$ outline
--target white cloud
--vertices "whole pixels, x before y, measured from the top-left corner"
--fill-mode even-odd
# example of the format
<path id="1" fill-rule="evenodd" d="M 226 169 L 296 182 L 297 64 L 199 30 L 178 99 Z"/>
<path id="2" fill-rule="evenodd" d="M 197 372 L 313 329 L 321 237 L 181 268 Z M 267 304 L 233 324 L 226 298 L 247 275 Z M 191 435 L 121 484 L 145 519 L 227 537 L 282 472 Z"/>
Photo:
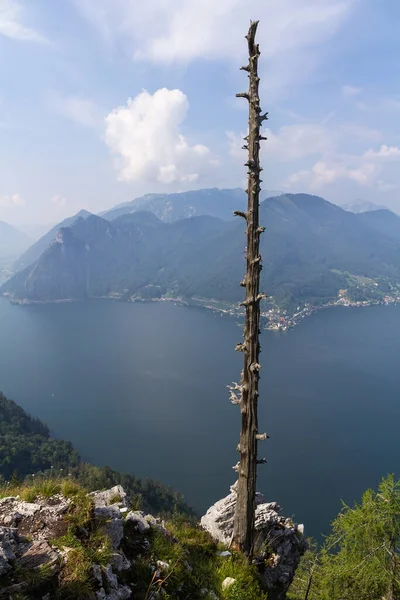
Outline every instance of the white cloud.
<path id="1" fill-rule="evenodd" d="M 12 39 L 23 41 L 41 43 L 48 43 L 48 40 L 42 35 L 33 29 L 23 25 L 21 21 L 22 13 L 22 9 L 19 3 L 14 0 L 0 0 L 0 34 Z"/>
<path id="2" fill-rule="evenodd" d="M 25 201 L 19 194 L 15 193 L 13 194 L 0 196 L 0 207 L 3 208 L 12 208 L 21 206 L 25 204 Z"/>
<path id="3" fill-rule="evenodd" d="M 247 133 L 241 132 L 243 133 L 237 134 L 232 131 L 227 131 L 226 134 L 228 142 L 228 151 L 229 155 L 234 159 L 241 159 L 245 157 L 243 150 L 243 146 L 245 143 L 244 138 Z"/>
<path id="4" fill-rule="evenodd" d="M 378 190 L 382 192 L 389 192 L 394 190 L 399 189 L 399 185 L 386 182 L 382 180 L 378 180 L 377 183 Z"/>
<path id="5" fill-rule="evenodd" d="M 286 180 L 285 187 L 289 188 L 300 184 L 304 185 L 313 190 L 322 188 L 339 180 L 348 180 L 353 181 L 361 185 L 368 185 L 373 181 L 377 171 L 376 166 L 372 163 L 365 163 L 355 168 L 350 168 L 339 162 L 333 162 L 329 163 L 322 161 L 317 161 L 310 170 L 304 170 L 293 174 Z"/>
<path id="6" fill-rule="evenodd" d="M 52 203 L 59 207 L 65 207 L 67 203 L 67 199 L 61 195 L 57 194 L 52 197 L 51 200 Z"/>
<path id="7" fill-rule="evenodd" d="M 354 123 L 344 123 L 339 125 L 331 119 L 325 119 L 321 124 L 305 123 L 283 126 L 275 132 L 266 129 L 267 141 L 262 144 L 261 159 L 273 177 L 277 171 L 285 174 L 281 181 L 274 181 L 275 186 L 291 189 L 295 188 L 299 189 L 320 190 L 340 181 L 352 182 L 365 187 L 388 191 L 390 184 L 382 179 L 382 174 L 391 175 L 384 170 L 384 165 L 400 159 L 400 148 L 382 144 L 378 150 L 364 150 L 366 142 L 381 142 L 383 137 L 382 132 Z M 241 148 L 243 144 L 242 136 L 231 131 L 227 133 L 229 154 L 236 163 L 245 158 L 245 153 Z M 286 173 L 291 165 L 294 171 L 290 176 Z M 304 168 L 307 163 L 311 165 Z"/>
<path id="8" fill-rule="evenodd" d="M 267 157 L 271 157 L 281 162 L 291 162 L 311 156 L 332 156 L 338 154 L 342 145 L 355 142 L 378 141 L 382 140 L 382 133 L 378 131 L 357 124 L 347 123 L 340 125 L 332 124 L 328 126 L 330 120 L 325 119 L 323 124 L 303 123 L 283 126 L 274 132 L 266 128 L 263 133 L 268 138 L 262 147 L 262 154 Z M 242 139 L 245 134 L 236 135 L 233 131 L 227 132 L 229 152 L 232 157 L 244 157 L 241 148 L 244 143 Z"/>
<path id="9" fill-rule="evenodd" d="M 145 90 L 134 98 L 128 100 L 127 105 L 116 108 L 106 117 L 105 141 L 117 159 L 116 164 L 121 181 L 157 182 L 167 184 L 178 183 L 189 184 L 199 180 L 215 166 L 216 160 L 206 146 L 200 144 L 190 145 L 181 132 L 181 126 L 186 117 L 189 105 L 187 98 L 181 90 L 158 89 L 153 95 Z"/>
<path id="10" fill-rule="evenodd" d="M 354 141 L 369 141 L 378 142 L 382 140 L 383 135 L 380 131 L 361 125 L 353 123 L 345 123 L 336 128 L 337 135 L 343 140 L 347 140 L 346 145 Z"/>
<path id="11" fill-rule="evenodd" d="M 342 87 L 342 95 L 346 97 L 354 97 L 360 94 L 362 90 L 361 88 L 350 85 L 345 85 L 343 86 Z"/>
<path id="12" fill-rule="evenodd" d="M 333 140 L 330 131 L 325 127 L 321 125 L 311 124 L 298 124 L 283 126 L 275 133 L 268 129 L 263 130 L 263 135 L 267 137 L 267 141 L 263 143 L 261 155 L 271 157 L 280 162 L 291 162 L 298 159 L 314 155 L 326 154 L 333 150 Z M 234 158 L 242 158 L 245 156 L 242 149 L 244 143 L 243 138 L 246 133 L 236 134 L 230 130 L 227 133 L 229 152 L 230 156 Z"/>
<path id="13" fill-rule="evenodd" d="M 263 152 L 268 155 L 272 155 L 277 158 L 283 161 L 290 161 L 312 155 L 326 154 L 333 150 L 333 140 L 328 129 L 322 125 L 308 124 L 282 126 L 276 134 L 266 129 L 266 135 L 268 140 L 263 147 Z"/>
<path id="14" fill-rule="evenodd" d="M 365 158 L 370 159 L 396 160 L 400 160 L 400 148 L 395 146 L 382 145 L 378 151 L 369 150 L 364 153 Z"/>
<path id="15" fill-rule="evenodd" d="M 322 150 L 319 154 L 319 159 L 308 169 L 302 169 L 289 176 L 283 185 L 288 188 L 300 185 L 307 187 L 312 190 L 319 189 L 339 181 L 345 180 L 354 182 L 359 185 L 374 187 L 380 191 L 388 191 L 392 188 L 392 184 L 384 181 L 380 176 L 384 171 L 385 164 L 400 160 L 400 148 L 383 144 L 378 150 L 370 149 L 359 154 L 351 154 L 343 151 L 346 141 L 346 130 L 354 126 L 345 125 L 325 134 L 331 141 L 326 143 L 326 151 Z M 354 133 L 358 135 L 360 141 L 381 138 L 381 134 L 376 131 L 355 126 Z M 292 148 L 288 156 L 301 156 L 300 149 Z M 303 156 L 307 156 L 309 152 L 305 146 Z"/>
<path id="16" fill-rule="evenodd" d="M 78 96 L 63 96 L 53 92 L 50 92 L 46 98 L 48 103 L 51 108 L 63 116 L 76 122 L 77 123 L 86 127 L 96 127 L 102 124 L 104 117 L 104 111 L 90 99 Z"/>
<path id="17" fill-rule="evenodd" d="M 98 30 L 108 44 L 117 39 L 122 39 L 134 59 L 159 63 L 187 63 L 198 58 L 233 61 L 237 64 L 246 57 L 245 30 L 250 19 L 256 15 L 260 21 L 259 38 L 265 58 L 262 62 L 268 69 L 268 85 L 274 89 L 306 78 L 324 57 L 320 47 L 332 38 L 350 13 L 357 0 L 261 0 L 180 0 L 149 0 L 143 3 L 136 0 L 75 0 L 76 7 Z"/>

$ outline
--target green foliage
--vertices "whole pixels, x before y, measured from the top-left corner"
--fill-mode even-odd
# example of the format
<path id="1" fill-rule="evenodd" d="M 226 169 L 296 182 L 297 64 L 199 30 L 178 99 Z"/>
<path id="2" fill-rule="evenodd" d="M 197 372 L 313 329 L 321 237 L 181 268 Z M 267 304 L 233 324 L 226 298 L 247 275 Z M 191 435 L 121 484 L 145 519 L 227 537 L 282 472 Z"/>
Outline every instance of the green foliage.
<path id="1" fill-rule="evenodd" d="M 392 474 L 382 480 L 377 491 L 368 490 L 364 493 L 361 503 L 351 507 L 345 506 L 332 525 L 332 533 L 327 539 L 321 551 L 317 553 L 315 548 L 304 557 L 291 589 L 291 600 L 300 600 L 305 598 L 305 590 L 310 587 L 308 600 L 387 600 L 394 600 L 400 596 L 400 481 L 396 481 Z"/>
<path id="2" fill-rule="evenodd" d="M 58 470 L 67 464 L 72 467 L 79 465 L 79 456 L 70 443 L 51 438 L 47 426 L 27 414 L 23 409 L 7 398 L 0 392 L 0 473 L 7 480 L 17 477 L 23 477 L 38 471 L 53 469 Z"/>
<path id="3" fill-rule="evenodd" d="M 140 480 L 131 475 L 119 473 L 108 467 L 99 467 L 83 462 L 77 452 L 70 443 L 52 438 L 46 425 L 30 416 L 14 402 L 7 399 L 0 391 L 0 497 L 15 495 L 15 488 L 21 489 L 20 482 L 24 479 L 23 499 L 32 502 L 40 495 L 47 497 L 59 492 L 69 497 L 82 487 L 89 491 L 108 489 L 118 484 L 122 485 L 130 497 L 135 509 L 140 508 L 148 512 L 170 517 L 175 509 L 193 518 L 195 514 L 185 503 L 182 495 L 153 480 Z"/>
<path id="4" fill-rule="evenodd" d="M 31 595 L 40 595 L 45 593 L 55 586 L 54 573 L 53 569 L 48 565 L 43 565 L 32 569 L 26 569 L 20 566 L 16 566 L 14 572 L 15 580 L 26 585 L 26 588 Z"/>
<path id="5" fill-rule="evenodd" d="M 153 530 L 150 538 L 152 557 L 169 564 L 169 570 L 158 577 L 148 576 L 150 590 L 154 591 L 163 588 L 166 598 L 177 598 L 179 589 L 183 597 L 195 599 L 207 598 L 205 590 L 216 593 L 218 597 L 228 600 L 259 600 L 263 596 L 257 580 L 256 572 L 243 555 L 234 553 L 231 557 L 221 557 L 218 553 L 220 548 L 205 531 L 182 521 L 175 520 L 167 524 L 168 534 L 162 531 Z M 231 588 L 222 591 L 222 582 L 228 576 L 237 580 Z"/>

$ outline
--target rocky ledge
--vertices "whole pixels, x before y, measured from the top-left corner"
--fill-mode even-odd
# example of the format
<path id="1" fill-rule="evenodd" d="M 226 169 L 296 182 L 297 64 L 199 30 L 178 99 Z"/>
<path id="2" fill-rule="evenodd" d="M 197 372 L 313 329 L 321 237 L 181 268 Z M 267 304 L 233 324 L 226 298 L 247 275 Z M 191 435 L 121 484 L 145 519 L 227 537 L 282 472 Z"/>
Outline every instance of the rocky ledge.
<path id="1" fill-rule="evenodd" d="M 132 597 L 132 587 L 123 583 L 123 572 L 132 568 L 133 559 L 128 559 L 123 549 L 125 536 L 130 538 L 130 557 L 137 556 L 148 549 L 149 544 L 143 534 L 153 527 L 163 531 L 161 521 L 140 511 L 130 511 L 127 495 L 121 486 L 116 486 L 106 491 L 94 492 L 86 496 L 88 500 L 81 508 L 74 497 L 68 498 L 61 494 L 55 494 L 49 498 L 39 497 L 33 502 L 25 502 L 18 497 L 7 497 L 0 500 L 0 599 L 35 599 L 51 600 L 55 598 L 91 598 L 98 600 L 123 600 Z M 107 563 L 95 564 L 96 552 L 99 558 L 107 557 Z M 91 537 L 99 540 L 100 548 L 90 543 Z M 82 524 L 73 523 L 77 513 Z M 82 515 L 82 508 L 89 512 Z M 87 541 L 85 552 L 81 551 Z M 77 572 L 82 566 L 82 574 Z M 93 562 L 88 564 L 91 557 Z"/>
<path id="2" fill-rule="evenodd" d="M 42 488 L 21 488 L 21 496 L 11 496 L 0 499 L 0 600 L 159 600 L 163 598 L 202 600 L 252 600 L 265 597 L 265 591 L 269 600 L 280 600 L 284 598 L 300 558 L 306 547 L 302 527 L 279 515 L 280 509 L 276 503 L 267 503 L 261 495 L 257 494 L 256 527 L 257 534 L 255 560 L 259 577 L 243 556 L 228 549 L 232 534 L 236 492 L 233 486 L 230 495 L 214 505 L 201 520 L 202 527 L 185 523 L 178 517 L 167 526 L 162 520 L 133 509 L 123 488 L 119 486 L 89 494 L 68 480 L 65 485 L 58 485 L 58 493 L 54 493 L 54 482 L 44 483 Z M 224 544 L 225 548 L 218 547 L 217 542 Z"/>
<path id="3" fill-rule="evenodd" d="M 258 492 L 256 496 L 254 557 L 253 561 L 258 570 L 263 589 L 268 591 L 268 600 L 284 600 L 288 589 L 293 579 L 301 557 L 307 549 L 307 543 L 304 536 L 304 526 L 296 524 L 289 518 L 280 515 L 281 507 L 275 502 L 267 503 L 265 497 Z M 213 505 L 201 519 L 201 525 L 217 541 L 227 545 L 231 543 L 233 532 L 234 516 L 237 496 L 236 491 L 237 483 L 230 488 L 230 494 Z"/>

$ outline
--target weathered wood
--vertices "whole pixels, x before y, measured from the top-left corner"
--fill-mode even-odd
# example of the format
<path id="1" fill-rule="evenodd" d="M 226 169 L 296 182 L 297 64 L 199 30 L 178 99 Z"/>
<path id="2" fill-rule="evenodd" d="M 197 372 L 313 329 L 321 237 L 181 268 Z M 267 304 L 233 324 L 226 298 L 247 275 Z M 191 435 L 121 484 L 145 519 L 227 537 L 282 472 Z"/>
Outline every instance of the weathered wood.
<path id="1" fill-rule="evenodd" d="M 235 211 L 237 215 L 245 218 L 247 222 L 247 249 L 246 253 L 247 271 L 241 285 L 246 288 L 246 298 L 242 304 L 246 309 L 246 314 L 243 343 L 237 346 L 244 354 L 244 368 L 242 373 L 240 403 L 242 422 L 239 446 L 240 460 L 236 467 L 238 474 L 237 501 L 236 505 L 232 546 L 250 556 L 252 555 L 254 529 L 257 464 L 264 464 L 265 459 L 258 460 L 257 455 L 258 440 L 264 440 L 267 436 L 258 432 L 257 408 L 260 364 L 259 359 L 260 347 L 259 342 L 260 302 L 265 296 L 259 292 L 260 274 L 262 268 L 259 250 L 259 237 L 265 228 L 259 226 L 260 165 L 259 154 L 261 137 L 260 126 L 267 117 L 267 113 L 261 115 L 259 92 L 258 61 L 260 54 L 259 47 L 255 40 L 258 22 L 251 22 L 247 36 L 249 55 L 249 65 L 241 68 L 249 73 L 249 92 L 237 94 L 249 101 L 249 132 L 245 139 L 248 150 L 248 160 L 245 165 L 248 169 L 248 207 L 246 213 Z"/>

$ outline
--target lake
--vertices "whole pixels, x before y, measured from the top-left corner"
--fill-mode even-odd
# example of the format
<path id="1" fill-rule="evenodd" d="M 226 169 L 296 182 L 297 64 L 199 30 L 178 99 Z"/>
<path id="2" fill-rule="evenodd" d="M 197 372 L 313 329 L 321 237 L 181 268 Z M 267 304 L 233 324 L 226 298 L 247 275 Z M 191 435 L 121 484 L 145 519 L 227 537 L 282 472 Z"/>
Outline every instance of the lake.
<path id="1" fill-rule="evenodd" d="M 110 301 L 18 306 L 0 298 L 0 389 L 33 415 L 45 420 L 55 436 L 70 440 L 86 460 L 144 477 L 153 477 L 184 493 L 186 500 L 201 512 L 227 493 L 236 476 L 231 467 L 239 460 L 235 449 L 239 438 L 240 412 L 230 403 L 226 385 L 239 379 L 243 359 L 233 348 L 241 338 L 241 330 L 234 320 L 199 309 L 179 307 L 168 303 L 130 304 Z M 262 374 L 259 416 L 260 432 L 266 431 L 272 438 L 260 444 L 260 454 L 267 457 L 268 464 L 259 468 L 258 488 L 270 501 L 277 500 L 287 514 L 306 525 L 306 534 L 316 536 L 329 530 L 329 523 L 341 508 L 340 500 L 353 503 L 368 486 L 376 486 L 383 474 L 399 471 L 400 375 L 400 306 L 360 308 L 337 308 L 320 311 L 287 333 L 264 332 L 262 336 Z"/>

